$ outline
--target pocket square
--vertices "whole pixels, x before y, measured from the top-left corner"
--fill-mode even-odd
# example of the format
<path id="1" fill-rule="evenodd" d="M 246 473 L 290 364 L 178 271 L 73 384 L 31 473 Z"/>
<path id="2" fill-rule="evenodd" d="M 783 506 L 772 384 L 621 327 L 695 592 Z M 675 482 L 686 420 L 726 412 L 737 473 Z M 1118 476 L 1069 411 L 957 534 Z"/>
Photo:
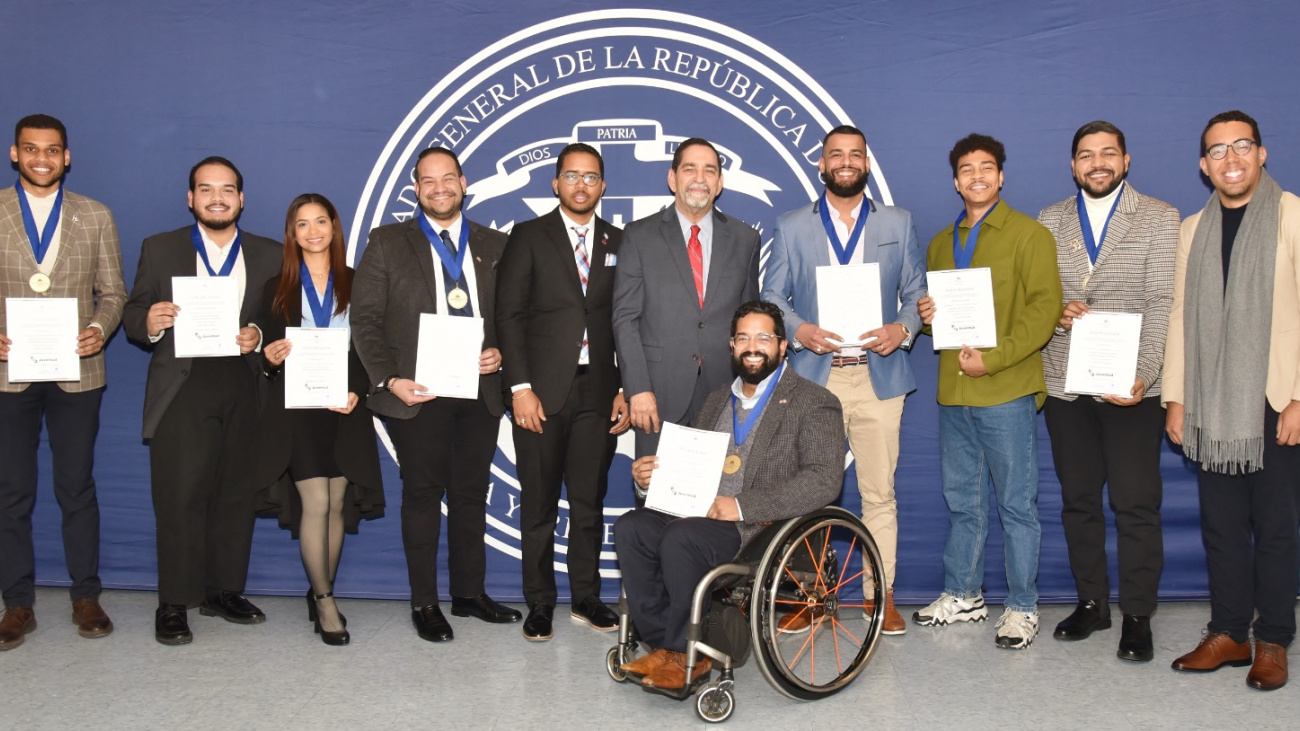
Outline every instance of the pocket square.
<path id="1" fill-rule="evenodd" d="M 608 253 L 605 257 L 604 265 L 607 267 L 615 267 L 617 264 L 617 254 L 613 253 Z"/>

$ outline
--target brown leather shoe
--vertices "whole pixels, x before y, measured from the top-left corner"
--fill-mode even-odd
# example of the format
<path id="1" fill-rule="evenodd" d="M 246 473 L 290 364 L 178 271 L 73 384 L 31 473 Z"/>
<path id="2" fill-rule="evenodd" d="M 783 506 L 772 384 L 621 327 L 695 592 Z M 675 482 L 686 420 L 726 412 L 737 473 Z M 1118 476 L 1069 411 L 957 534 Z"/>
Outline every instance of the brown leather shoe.
<path id="1" fill-rule="evenodd" d="M 687 656 L 683 653 L 667 651 L 667 661 L 651 674 L 642 679 L 643 684 L 655 688 L 674 690 L 683 688 L 688 684 L 685 666 Z M 711 662 L 707 656 L 699 655 L 697 666 L 693 669 L 689 682 L 693 682 L 703 676 L 707 676 L 711 670 Z"/>
<path id="2" fill-rule="evenodd" d="M 906 623 L 896 608 L 894 602 L 894 595 L 892 590 L 887 593 L 886 605 L 882 629 L 882 633 L 886 635 L 901 635 L 906 633 Z"/>
<path id="3" fill-rule="evenodd" d="M 799 608 L 786 613 L 778 621 L 778 632 L 788 634 L 796 634 L 808 631 L 813 624 L 819 623 L 825 619 L 825 609 L 823 604 L 818 603 L 813 605 Z"/>
<path id="4" fill-rule="evenodd" d="M 38 627 L 32 608 L 28 607 L 7 607 L 2 618 L 0 618 L 0 651 L 13 649 L 23 644 L 26 635 L 34 631 Z"/>
<path id="5" fill-rule="evenodd" d="M 669 650 L 657 649 L 639 658 L 625 663 L 619 667 L 623 672 L 632 675 L 642 677 L 648 676 L 661 667 L 668 659 Z"/>
<path id="6" fill-rule="evenodd" d="M 1225 633 L 1207 632 L 1194 650 L 1176 659 L 1171 666 L 1175 671 L 1198 672 L 1209 672 L 1214 671 L 1225 665 L 1239 667 L 1251 665 L 1251 648 L 1249 643 L 1239 643 L 1234 641 Z"/>
<path id="7" fill-rule="evenodd" d="M 1254 662 L 1247 677 L 1247 685 L 1255 689 L 1268 691 L 1280 688 L 1286 684 L 1288 679 L 1287 656 L 1287 648 L 1280 645 L 1266 642 L 1256 639 Z"/>
<path id="8" fill-rule="evenodd" d="M 78 626 L 78 634 L 85 638 L 98 638 L 106 636 L 112 632 L 113 626 L 111 620 L 95 598 L 85 598 L 74 601 L 72 607 L 72 622 Z"/>

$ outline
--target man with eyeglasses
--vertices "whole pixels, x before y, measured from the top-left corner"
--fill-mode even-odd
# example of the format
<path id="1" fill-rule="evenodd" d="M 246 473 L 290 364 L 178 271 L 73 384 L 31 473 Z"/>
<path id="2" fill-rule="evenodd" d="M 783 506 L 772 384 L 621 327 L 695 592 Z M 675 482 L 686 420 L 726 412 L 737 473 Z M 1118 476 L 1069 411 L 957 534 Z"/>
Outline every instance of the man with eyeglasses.
<path id="1" fill-rule="evenodd" d="M 847 438 L 855 459 L 855 468 L 864 521 L 880 548 L 885 574 L 886 607 L 882 633 L 893 635 L 906 633 L 906 624 L 893 602 L 898 529 L 894 479 L 900 448 L 900 429 L 905 397 L 917 387 L 907 353 L 921 324 L 915 305 L 926 290 L 924 247 L 917 238 L 910 213 L 902 208 L 877 204 L 865 195 L 871 164 L 863 132 L 847 124 L 830 130 L 824 138 L 819 166 L 826 188 L 820 199 L 779 217 L 764 278 L 763 299 L 779 305 L 793 332 L 791 366 L 803 376 L 831 390 L 843 405 Z M 823 268 L 868 264 L 878 265 L 883 326 L 864 332 L 833 332 L 820 327 L 817 272 Z M 796 631 L 815 619 L 806 612 L 792 614 L 782 628 Z M 878 577 L 863 577 L 869 583 Z"/>
<path id="2" fill-rule="evenodd" d="M 1130 161 L 1123 132 L 1109 122 L 1098 120 L 1081 126 L 1073 137 L 1071 167 L 1078 193 L 1044 209 L 1037 219 L 1053 233 L 1065 305 L 1054 335 L 1042 354 L 1048 397 L 1044 409 L 1056 472 L 1062 488 L 1062 520 L 1078 601 L 1075 611 L 1055 627 L 1056 640 L 1080 640 L 1111 626 L 1105 516 L 1102 501 L 1104 485 L 1115 517 L 1119 558 L 1119 604 L 1124 618 L 1117 656 L 1121 659 L 1144 662 L 1154 657 L 1150 619 L 1155 610 L 1163 561 L 1160 458 L 1163 448 L 1163 413 L 1159 400 L 1165 340 L 1173 290 L 1174 261 L 1179 225 L 1178 211 L 1165 202 L 1138 193 L 1126 180 Z M 1074 323 L 1092 311 L 1138 314 L 1141 320 L 1135 383 L 1125 391 L 1096 397 L 1066 392 L 1066 371 Z"/>
<path id="3" fill-rule="evenodd" d="M 646 507 L 624 514 L 615 525 L 615 543 L 631 615 L 639 635 L 654 651 L 621 666 L 651 689 L 679 689 L 710 672 L 710 659 L 702 656 L 688 679 L 685 670 L 686 630 L 695 586 L 710 569 L 729 561 L 767 524 L 810 513 L 833 502 L 842 490 L 844 449 L 841 403 L 833 394 L 786 367 L 786 332 L 781 310 L 773 303 L 753 301 L 741 305 L 732 316 L 730 346 L 734 382 L 711 393 L 698 414 L 697 427 L 731 435 L 717 495 L 706 516 L 678 518 Z M 653 489 L 653 473 L 659 458 L 646 455 L 633 464 L 633 478 L 641 489 Z"/>
<path id="4" fill-rule="evenodd" d="M 521 629 L 526 640 L 545 641 L 553 636 L 552 618 L 557 598 L 554 541 L 562 483 L 569 505 L 567 568 L 572 605 L 570 617 L 602 632 L 617 629 L 619 617 L 600 600 L 599 550 L 604 537 L 603 503 L 617 436 L 630 426 L 615 359 L 611 314 L 614 274 L 622 232 L 595 214 L 605 188 L 603 159 L 595 148 L 582 142 L 566 145 L 557 158 L 553 190 L 560 203 L 550 214 L 514 225 L 499 266 L 496 315 L 499 344 L 503 359 L 511 365 L 503 374 L 512 396 L 513 435 L 520 485 L 520 520 L 524 596 L 530 610 Z"/>
<path id="5" fill-rule="evenodd" d="M 711 143 L 698 137 L 679 142 L 666 178 L 675 203 L 664 210 L 633 222 L 626 227 L 615 278 L 613 324 L 622 381 L 629 403 L 638 457 L 656 453 L 661 422 L 691 423 L 707 395 L 730 379 L 729 358 L 725 349 L 727 320 L 738 305 L 757 298 L 760 245 L 758 232 L 740 220 L 718 211 L 713 204 L 724 188 L 721 155 Z"/>
<path id="6" fill-rule="evenodd" d="M 1205 673 L 1226 666 L 1252 666 L 1245 682 L 1258 690 L 1274 690 L 1288 682 L 1287 649 L 1296 631 L 1295 607 L 1300 569 L 1300 542 L 1297 535 L 1297 501 L 1300 497 L 1300 320 L 1300 198 L 1281 189 L 1264 168 L 1267 156 L 1256 120 L 1235 109 L 1210 118 L 1202 134 L 1200 167 L 1215 189 L 1204 208 L 1182 222 L 1177 252 L 1173 302 L 1164 362 L 1163 398 L 1168 436 L 1197 467 L 1201 522 L 1211 597 L 1211 617 L 1199 646 L 1172 662 L 1174 670 Z"/>

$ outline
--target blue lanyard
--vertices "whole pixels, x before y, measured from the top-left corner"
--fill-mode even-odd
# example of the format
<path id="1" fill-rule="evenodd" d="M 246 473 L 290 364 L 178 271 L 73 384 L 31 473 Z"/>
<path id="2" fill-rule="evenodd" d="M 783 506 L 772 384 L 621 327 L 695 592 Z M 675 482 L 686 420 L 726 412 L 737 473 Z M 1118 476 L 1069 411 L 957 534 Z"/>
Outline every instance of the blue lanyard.
<path id="1" fill-rule="evenodd" d="M 750 432 L 760 416 L 776 387 L 785 367 L 784 360 L 775 372 L 762 396 L 758 400 L 753 408 L 747 416 L 744 423 L 740 423 L 737 414 L 737 398 L 733 392 L 731 399 L 733 418 L 733 438 L 736 446 L 740 446 L 747 438 Z"/>
<path id="2" fill-rule="evenodd" d="M 849 264 L 859 241 L 870 209 L 864 196 L 861 206 L 861 211 L 846 245 L 840 242 L 836 229 L 832 222 L 826 193 L 824 191 L 820 198 L 819 207 L 821 221 L 841 266 Z"/>
<path id="3" fill-rule="evenodd" d="M 955 220 L 953 231 L 953 251 L 956 268 L 961 269 L 969 268 L 972 261 L 980 227 L 1000 202 L 998 201 L 972 226 L 967 238 L 967 246 L 961 247 L 959 232 L 959 224 L 966 218 L 966 212 L 964 208 Z"/>
<path id="4" fill-rule="evenodd" d="M 318 297 L 315 286 L 311 278 L 310 272 L 305 262 L 300 260 L 300 274 L 301 284 L 307 298 L 316 327 L 321 328 L 329 327 L 331 320 L 331 310 L 329 306 L 334 303 L 333 284 L 333 275 L 332 270 L 329 275 L 323 298 Z"/>
<path id="5" fill-rule="evenodd" d="M 443 244 L 440 236 L 436 233 L 425 216 L 422 212 L 417 214 L 420 226 L 453 282 L 460 280 L 467 249 L 469 229 L 468 222 L 463 221 L 454 260 Z"/>
<path id="6" fill-rule="evenodd" d="M 38 233 L 33 214 L 20 180 L 15 185 L 24 226 L 33 251 L 34 256 L 38 265 L 42 263 L 52 241 L 59 222 L 63 200 L 63 189 L 60 185 L 50 214 L 46 221 L 43 231 Z"/>
<path id="7" fill-rule="evenodd" d="M 241 235 L 237 229 L 224 263 L 220 272 L 215 271 L 211 266 L 201 234 L 198 223 L 195 223 L 191 230 L 192 243 L 210 276 L 215 277 L 219 276 L 224 277 L 230 274 L 240 253 Z"/>
<path id="8" fill-rule="evenodd" d="M 1091 262 L 1095 265 L 1107 232 L 1109 224 L 1117 208 L 1119 201 L 1123 194 L 1122 189 L 1117 195 L 1108 214 L 1099 237 L 1094 238 L 1089 217 L 1086 211 L 1084 196 L 1081 188 L 1077 195 L 1077 211 L 1087 252 Z"/>

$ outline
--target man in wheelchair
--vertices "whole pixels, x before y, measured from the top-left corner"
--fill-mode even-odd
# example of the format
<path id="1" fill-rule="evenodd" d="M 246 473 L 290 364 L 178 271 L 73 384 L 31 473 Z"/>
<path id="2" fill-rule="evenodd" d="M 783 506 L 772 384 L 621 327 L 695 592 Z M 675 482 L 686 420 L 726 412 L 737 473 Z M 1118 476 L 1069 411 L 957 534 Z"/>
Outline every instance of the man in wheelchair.
<path id="1" fill-rule="evenodd" d="M 615 543 L 631 618 L 642 640 L 656 650 L 621 666 L 621 671 L 641 678 L 644 685 L 659 689 L 682 689 L 711 670 L 711 660 L 702 656 L 688 679 L 686 675 L 686 632 L 695 586 L 715 566 L 731 561 L 766 525 L 815 511 L 833 502 L 842 490 L 845 451 L 840 403 L 832 393 L 783 366 L 787 346 L 781 310 L 771 303 L 754 301 L 741 305 L 733 316 L 730 335 L 735 382 L 709 395 L 693 426 L 733 435 L 717 496 L 705 517 L 679 518 L 643 507 L 623 515 L 615 524 Z M 633 478 L 640 490 L 649 490 L 657 457 L 647 455 L 633 463 Z"/>

